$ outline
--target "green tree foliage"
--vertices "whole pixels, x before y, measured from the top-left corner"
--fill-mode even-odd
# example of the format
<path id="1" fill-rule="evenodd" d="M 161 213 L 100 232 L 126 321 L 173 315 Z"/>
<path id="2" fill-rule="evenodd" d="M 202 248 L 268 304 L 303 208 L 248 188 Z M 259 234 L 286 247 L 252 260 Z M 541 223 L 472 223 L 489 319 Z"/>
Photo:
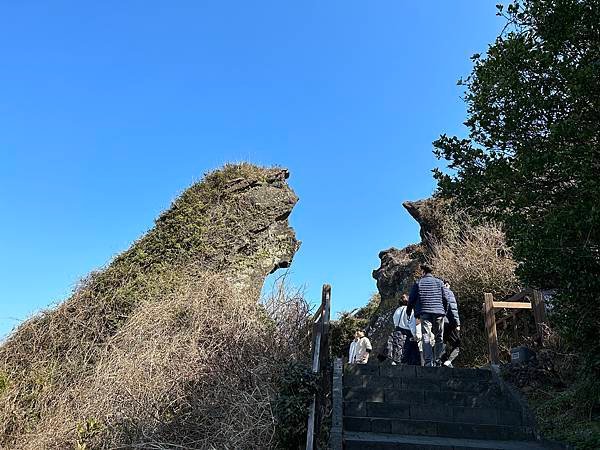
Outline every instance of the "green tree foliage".
<path id="1" fill-rule="evenodd" d="M 276 424 L 277 448 L 286 449 L 299 449 L 306 442 L 307 424 L 307 411 L 314 394 L 319 390 L 318 378 L 307 365 L 297 362 L 291 362 L 286 366 L 279 382 L 280 387 L 272 406 Z"/>
<path id="2" fill-rule="evenodd" d="M 589 369 L 600 373 L 600 264 L 600 49 L 600 0 L 527 0 L 498 7 L 498 15 L 507 18 L 507 26 L 484 55 L 473 55 L 474 67 L 469 77 L 458 82 L 466 88 L 465 97 L 468 107 L 467 127 L 469 131 L 467 138 L 443 135 L 434 144 L 436 157 L 449 161 L 449 174 L 434 169 L 440 196 L 454 198 L 456 205 L 482 218 L 504 222 L 509 241 L 520 264 L 518 274 L 530 286 L 556 289 L 552 314 L 563 335 L 585 353 L 584 361 Z"/>

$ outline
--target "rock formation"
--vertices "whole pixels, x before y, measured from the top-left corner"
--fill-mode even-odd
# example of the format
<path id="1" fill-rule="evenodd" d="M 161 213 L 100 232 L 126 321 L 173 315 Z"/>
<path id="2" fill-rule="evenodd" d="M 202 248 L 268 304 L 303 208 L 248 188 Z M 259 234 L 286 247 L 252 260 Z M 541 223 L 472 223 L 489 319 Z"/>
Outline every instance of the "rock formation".
<path id="1" fill-rule="evenodd" d="M 234 308 L 248 308 L 246 323 L 250 321 L 266 275 L 282 267 L 288 267 L 299 245 L 287 219 L 298 199 L 287 184 L 288 172 L 281 168 L 262 168 L 247 164 L 236 164 L 208 174 L 202 180 L 185 190 L 155 222 L 155 226 L 105 268 L 88 276 L 68 299 L 54 309 L 43 312 L 22 324 L 0 348 L 0 448 L 72 448 L 89 438 L 100 439 L 98 424 L 104 419 L 108 438 L 119 440 L 114 433 L 126 425 L 116 412 L 109 420 L 103 411 L 94 411 L 93 420 L 83 415 L 83 408 L 94 409 L 94 384 L 106 370 L 101 368 L 116 360 L 114 371 L 130 374 L 108 382 L 106 398 L 116 394 L 112 387 L 134 379 L 133 370 L 140 379 L 157 380 L 168 375 L 170 387 L 156 395 L 165 401 L 177 385 L 187 389 L 207 374 L 218 373 L 209 357 L 223 347 L 223 342 L 213 342 L 224 322 L 210 323 L 212 314 L 227 317 Z M 178 371 L 168 362 L 165 347 L 175 342 L 178 335 L 182 345 L 173 350 L 178 356 L 173 361 L 196 361 L 200 368 L 192 375 L 185 373 L 185 363 Z M 261 338 L 260 320 L 254 318 L 255 332 L 239 339 L 249 341 L 255 335 Z M 147 351 L 152 356 L 128 367 L 127 363 Z M 165 407 L 165 413 L 171 421 L 182 419 Z M 230 356 L 228 361 L 246 353 L 255 354 L 246 348 Z M 139 392 L 160 389 L 149 382 Z M 253 389 L 252 380 L 242 373 L 248 388 Z M 168 369 L 151 374 L 163 362 Z M 132 428 L 145 426 L 140 418 Z M 191 326 L 194 316 L 200 325 Z M 210 333 L 205 334 L 204 327 L 210 327 Z M 161 311 L 149 316 L 147 311 Z M 163 334 L 154 336 L 159 328 Z"/>
<path id="2" fill-rule="evenodd" d="M 402 249 L 392 248 L 380 252 L 379 257 L 381 261 L 380 267 L 373 271 L 373 277 L 377 282 L 377 286 L 381 299 L 380 308 L 386 310 L 392 308 L 397 305 L 400 298 L 403 293 L 407 293 L 413 282 L 415 272 L 418 270 L 419 263 L 423 258 L 423 251 L 420 244 L 414 244 Z"/>
<path id="3" fill-rule="evenodd" d="M 286 183 L 289 173 L 284 169 L 266 169 L 260 177 L 254 179 L 238 178 L 228 181 L 222 190 L 222 198 L 212 213 L 213 228 L 208 228 L 210 235 L 205 240 L 215 242 L 211 255 L 206 261 L 212 270 L 227 272 L 229 280 L 240 289 L 251 289 L 257 296 L 262 288 L 265 276 L 281 268 L 289 267 L 294 256 L 300 245 L 288 223 L 288 217 L 299 199 Z"/>
<path id="4" fill-rule="evenodd" d="M 403 202 L 403 206 L 420 225 L 421 242 L 417 244 L 412 244 L 402 249 L 392 248 L 379 252 L 381 263 L 379 268 L 373 271 L 373 276 L 376 280 L 381 299 L 381 309 L 388 309 L 396 305 L 402 293 L 407 293 L 414 280 L 414 276 L 420 263 L 425 260 L 426 254 L 432 243 L 437 239 L 442 239 L 445 220 L 445 202 L 433 198 L 423 200 Z"/>
<path id="5" fill-rule="evenodd" d="M 448 201 L 432 197 L 423 200 L 413 201 L 407 201 L 402 204 L 409 213 L 420 225 L 420 230 L 421 244 L 429 248 L 435 240 L 443 239 L 445 231 L 448 229 Z"/>
<path id="6" fill-rule="evenodd" d="M 394 309 L 398 306 L 400 298 L 403 293 L 408 293 L 415 279 L 420 264 L 424 262 L 431 245 L 435 240 L 443 238 L 443 231 L 447 215 L 445 213 L 446 205 L 444 201 L 433 198 L 429 198 L 424 200 L 403 202 L 403 206 L 420 225 L 421 243 L 412 244 L 402 249 L 392 248 L 380 252 L 379 256 L 381 263 L 379 268 L 373 271 L 372 276 L 376 280 L 379 293 L 381 297 L 381 303 L 369 329 L 369 335 L 375 346 L 376 350 L 380 351 L 392 329 L 391 316 Z"/>

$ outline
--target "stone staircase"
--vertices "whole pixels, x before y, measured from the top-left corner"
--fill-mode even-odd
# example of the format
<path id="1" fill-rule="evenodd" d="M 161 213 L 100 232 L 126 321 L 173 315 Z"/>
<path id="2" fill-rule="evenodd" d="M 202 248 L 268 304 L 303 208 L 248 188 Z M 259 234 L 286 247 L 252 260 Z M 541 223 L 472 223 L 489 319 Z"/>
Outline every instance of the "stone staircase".
<path id="1" fill-rule="evenodd" d="M 345 365 L 343 375 L 343 445 L 346 450 L 426 449 L 431 450 L 465 449 L 536 450 L 550 448 L 536 440 L 533 424 L 518 402 L 503 391 L 492 375 L 491 370 L 435 368 L 411 366 L 394 366 L 375 362 L 365 365 Z"/>

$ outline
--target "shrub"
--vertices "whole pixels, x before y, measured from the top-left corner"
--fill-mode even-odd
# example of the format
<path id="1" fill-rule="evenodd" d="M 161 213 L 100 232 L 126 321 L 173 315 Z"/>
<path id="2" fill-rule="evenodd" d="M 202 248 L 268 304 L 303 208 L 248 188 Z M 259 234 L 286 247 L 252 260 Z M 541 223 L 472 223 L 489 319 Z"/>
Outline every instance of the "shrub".
<path id="1" fill-rule="evenodd" d="M 63 448 L 97 449 L 118 448 L 268 448 L 274 445 L 275 429 L 271 403 L 279 387 L 279 379 L 287 361 L 301 357 L 302 326 L 292 330 L 284 325 L 292 309 L 268 308 L 258 303 L 257 293 L 268 264 L 279 265 L 277 252 L 288 249 L 293 254 L 296 244 L 286 223 L 278 221 L 284 241 L 269 241 L 271 232 L 260 245 L 277 247 L 273 256 L 252 240 L 258 232 L 250 230 L 244 236 L 244 224 L 264 219 L 266 225 L 288 211 L 297 198 L 284 182 L 285 172 L 240 163 L 208 174 L 203 182 L 192 185 L 157 219 L 154 227 L 107 267 L 86 277 L 67 301 L 26 321 L 0 347 L 0 447 L 15 449 Z M 276 200 L 270 209 L 248 197 L 266 190 L 284 198 L 280 212 Z M 241 249 L 231 242 L 240 237 L 250 247 Z M 292 318 L 299 323 L 304 305 L 296 304 L 298 314 Z M 247 192 L 255 186 L 260 192 Z"/>
<path id="2" fill-rule="evenodd" d="M 295 361 L 307 363 L 310 357 L 309 352 L 311 344 L 312 332 L 310 320 L 311 309 L 305 298 L 305 293 L 303 288 L 291 286 L 287 281 L 287 273 L 279 277 L 272 290 L 263 298 L 261 302 L 269 321 L 273 326 L 273 338 L 277 340 L 278 347 L 286 349 L 286 353 Z"/>
<path id="3" fill-rule="evenodd" d="M 366 306 L 361 308 L 356 311 L 355 316 L 359 319 L 365 319 L 370 321 L 375 315 L 377 312 L 381 302 L 381 297 L 379 293 L 373 293 Z"/>
<path id="4" fill-rule="evenodd" d="M 333 357 L 343 357 L 348 355 L 350 344 L 354 338 L 355 332 L 360 329 L 364 329 L 369 323 L 368 319 L 360 319 L 348 312 L 341 312 L 337 320 L 331 322 L 331 332 L 330 337 L 331 353 Z"/>
<path id="5" fill-rule="evenodd" d="M 484 323 L 482 313 L 483 293 L 488 292 L 493 293 L 496 298 L 503 298 L 520 290 L 519 282 L 515 274 L 517 264 L 512 257 L 511 250 L 507 243 L 501 226 L 492 222 L 475 224 L 466 214 L 456 214 L 449 223 L 454 225 L 446 227 L 444 240 L 434 240 L 429 260 L 435 275 L 449 281 L 458 301 L 461 320 L 461 336 L 462 340 L 461 355 L 457 360 L 458 364 L 478 366 L 488 363 L 488 351 L 487 338 L 484 332 Z M 500 343 L 506 355 L 510 346 L 507 341 L 511 336 L 500 329 Z M 524 317 L 528 322 L 530 317 Z"/>
<path id="6" fill-rule="evenodd" d="M 26 378 L 23 373 L 13 372 L 13 381 L 0 401 L 0 411 L 5 434 L 16 419 L 35 416 L 37 423 L 35 435 L 27 434 L 11 442 L 11 448 L 65 448 L 77 445 L 81 448 L 111 448 L 126 445 L 136 448 L 171 448 L 176 445 L 191 448 L 264 448 L 274 445 L 275 431 L 271 403 L 281 383 L 279 377 L 291 357 L 289 341 L 273 330 L 279 329 L 276 322 L 268 323 L 263 310 L 253 298 L 244 297 L 224 283 L 221 276 L 206 274 L 191 268 L 185 272 L 146 281 L 163 287 L 143 302 L 101 352 L 97 366 L 74 384 L 63 379 L 69 361 L 57 366 L 54 374 L 36 375 L 35 388 L 32 392 L 32 376 Z M 47 321 L 51 329 L 61 315 L 55 315 Z M 38 342 L 28 341 L 28 348 L 37 348 Z M 17 354 L 7 355 L 5 347 L 3 357 L 17 358 Z M 10 350 L 16 352 L 24 350 L 11 345 Z M 40 361 L 49 355 L 37 354 Z"/>
<path id="7" fill-rule="evenodd" d="M 0 396 L 7 390 L 9 382 L 7 374 L 3 373 L 5 372 L 0 372 Z"/>
<path id="8" fill-rule="evenodd" d="M 280 449 L 299 449 L 306 443 L 307 423 L 307 411 L 314 395 L 319 390 L 318 378 L 307 364 L 298 362 L 290 362 L 285 368 L 279 384 L 279 388 L 273 404 L 273 411 L 275 419 L 277 444 Z"/>
<path id="9" fill-rule="evenodd" d="M 600 447 L 600 428 L 598 420 L 600 413 L 598 406 L 600 399 L 600 389 L 596 380 L 588 376 L 582 376 L 585 372 L 585 363 L 578 354 L 570 349 L 567 341 L 556 331 L 545 328 L 543 345 L 530 339 L 527 345 L 536 351 L 536 358 L 525 363 L 505 365 L 502 373 L 505 378 L 519 388 L 529 401 L 529 403 L 536 415 L 539 428 L 545 438 L 567 442 L 578 449 L 596 449 Z"/>

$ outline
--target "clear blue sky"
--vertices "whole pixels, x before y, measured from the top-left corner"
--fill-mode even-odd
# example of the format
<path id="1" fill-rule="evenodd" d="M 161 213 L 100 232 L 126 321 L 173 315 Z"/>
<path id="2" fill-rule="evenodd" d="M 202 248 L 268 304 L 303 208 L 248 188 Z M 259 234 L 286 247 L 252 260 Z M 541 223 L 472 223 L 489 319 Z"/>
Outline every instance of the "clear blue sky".
<path id="1" fill-rule="evenodd" d="M 495 1 L 301 1 L 119 1 L 83 2 L 57 1 L 1 2 L 0 14 L 0 337 L 31 314 L 66 297 L 79 278 L 108 262 L 152 226 L 154 219 L 181 191 L 207 171 L 229 161 L 249 161 L 266 165 L 279 164 L 291 169 L 290 183 L 301 199 L 290 220 L 303 244 L 292 266 L 292 282 L 306 285 L 310 298 L 318 301 L 322 283 L 332 283 L 334 311 L 362 306 L 376 289 L 370 272 L 379 266 L 378 251 L 393 246 L 401 247 L 419 239 L 417 226 L 400 205 L 405 200 L 427 197 L 434 187 L 430 171 L 436 164 L 430 144 L 441 132 L 460 133 L 466 110 L 455 81 L 470 71 L 469 55 L 484 51 L 503 25 L 495 15 Z"/>

